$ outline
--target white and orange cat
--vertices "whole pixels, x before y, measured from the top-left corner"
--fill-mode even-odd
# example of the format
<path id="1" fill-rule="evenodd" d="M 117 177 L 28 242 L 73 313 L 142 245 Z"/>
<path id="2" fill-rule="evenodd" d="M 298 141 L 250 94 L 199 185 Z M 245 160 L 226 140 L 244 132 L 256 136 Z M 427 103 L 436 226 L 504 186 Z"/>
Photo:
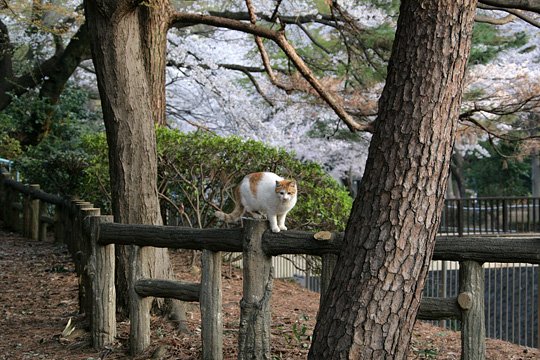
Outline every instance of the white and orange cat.
<path id="1" fill-rule="evenodd" d="M 249 213 L 256 218 L 261 218 L 260 214 L 266 215 L 269 221 L 272 232 L 280 232 L 280 230 L 287 230 L 285 223 L 285 219 L 288 212 L 295 206 L 297 199 L 297 186 L 295 180 L 288 180 L 270 172 L 257 172 L 245 176 L 241 182 L 234 190 L 235 209 L 229 214 L 219 211 L 215 213 L 216 217 L 226 222 L 237 222 L 245 213 Z"/>

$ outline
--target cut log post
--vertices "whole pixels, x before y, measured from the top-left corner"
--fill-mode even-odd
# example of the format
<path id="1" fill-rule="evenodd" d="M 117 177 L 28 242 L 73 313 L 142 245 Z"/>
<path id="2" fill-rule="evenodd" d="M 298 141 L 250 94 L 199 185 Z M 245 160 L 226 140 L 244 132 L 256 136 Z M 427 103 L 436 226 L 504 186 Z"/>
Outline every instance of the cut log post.
<path id="1" fill-rule="evenodd" d="M 74 260 L 75 268 L 78 277 L 79 287 L 79 309 L 80 313 L 84 313 L 88 308 L 87 304 L 88 302 L 85 298 L 87 295 L 85 288 L 85 282 L 84 278 L 87 271 L 86 268 L 89 251 L 88 247 L 86 247 L 86 252 L 83 244 L 87 241 L 84 235 L 83 226 L 84 213 L 83 210 L 92 208 L 92 204 L 87 202 L 76 201 L 71 204 L 72 208 L 71 215 L 71 240 L 68 244 L 68 248 L 70 251 Z"/>
<path id="2" fill-rule="evenodd" d="M 106 345 L 114 342 L 116 334 L 116 295 L 114 282 L 115 266 L 115 253 L 113 244 L 104 246 L 98 244 L 100 224 L 113 221 L 113 216 L 92 216 L 87 218 L 86 222 L 87 226 L 91 251 L 88 267 L 88 274 L 90 278 L 92 306 L 90 321 L 92 344 L 95 349 L 101 349 Z"/>
<path id="3" fill-rule="evenodd" d="M 202 360 L 219 360 L 223 359 L 223 325 L 222 302 L 222 289 L 221 272 L 222 256 L 221 252 L 213 252 L 205 249 L 202 254 L 202 266 L 201 285 L 200 304 L 202 325 L 202 341 L 203 345 L 202 352 Z"/>
<path id="4" fill-rule="evenodd" d="M 143 265 L 147 261 L 148 251 L 152 249 L 145 247 L 133 246 L 130 252 L 129 267 L 129 306 L 130 328 L 130 353 L 134 356 L 144 351 L 150 344 L 150 310 L 153 297 L 141 297 L 137 292 L 135 286 L 138 280 L 151 277 L 147 272 L 147 267 Z"/>
<path id="5" fill-rule="evenodd" d="M 42 220 L 47 216 L 47 211 L 48 205 L 45 201 L 40 201 L 39 208 L 39 212 L 38 217 L 39 221 L 39 225 L 38 240 L 41 241 L 45 241 L 47 237 L 47 233 L 48 225 L 49 225 L 46 221 Z"/>
<path id="6" fill-rule="evenodd" d="M 271 263 L 271 257 L 266 255 L 262 249 L 262 235 L 268 227 L 267 221 L 244 219 L 243 250 L 243 297 L 240 304 L 241 308 L 239 335 L 239 349 L 238 360 L 256 359 L 265 360 L 270 358 L 270 301 L 273 282 L 273 273 Z"/>
<path id="7" fill-rule="evenodd" d="M 23 216 L 23 207 L 21 198 L 22 198 L 21 194 L 16 190 L 10 187 L 10 201 L 8 205 L 10 209 L 10 214 L 11 222 L 10 220 L 11 228 L 16 232 L 22 234 L 23 232 L 24 221 Z"/>
<path id="8" fill-rule="evenodd" d="M 41 202 L 38 198 L 34 198 L 32 195 L 28 195 L 29 199 L 29 212 L 28 227 L 29 225 L 28 232 L 28 237 L 33 240 L 38 240 L 39 236 L 40 217 L 39 213 L 40 209 L 40 202 Z M 29 186 L 30 190 L 40 190 L 40 184 L 32 184 Z"/>
<path id="9" fill-rule="evenodd" d="M 92 290 L 92 276 L 90 273 L 90 265 L 92 253 L 92 246 L 90 237 L 88 235 L 87 219 L 92 216 L 100 216 L 100 208 L 87 208 L 81 210 L 81 217 L 80 224 L 81 228 L 79 231 L 81 235 L 81 244 L 82 246 L 79 253 L 80 270 L 79 279 L 79 303 L 80 313 L 85 313 L 87 318 L 91 318 L 93 309 Z"/>
<path id="10" fill-rule="evenodd" d="M 21 233 L 23 237 L 29 238 L 30 236 L 30 218 L 31 214 L 30 205 L 31 198 L 29 194 L 24 194 L 22 197 L 22 224 Z"/>
<path id="11" fill-rule="evenodd" d="M 485 359 L 485 324 L 484 301 L 484 272 L 481 264 L 474 261 L 464 261 L 460 262 L 459 277 L 459 294 L 457 300 L 462 310 L 462 328 L 461 332 L 462 350 L 461 360 L 481 360 Z"/>

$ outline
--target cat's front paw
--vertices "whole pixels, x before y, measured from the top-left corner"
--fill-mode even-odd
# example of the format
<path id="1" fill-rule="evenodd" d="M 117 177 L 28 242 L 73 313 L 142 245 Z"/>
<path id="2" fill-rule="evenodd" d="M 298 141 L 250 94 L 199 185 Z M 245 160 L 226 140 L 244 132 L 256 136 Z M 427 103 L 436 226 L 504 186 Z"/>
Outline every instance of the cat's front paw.
<path id="1" fill-rule="evenodd" d="M 277 226 L 273 226 L 275 227 L 271 227 L 271 231 L 275 233 L 276 233 L 280 232 L 280 228 Z"/>
<path id="2" fill-rule="evenodd" d="M 287 229 L 288 228 L 284 225 L 280 225 L 279 228 L 281 230 L 286 231 Z"/>

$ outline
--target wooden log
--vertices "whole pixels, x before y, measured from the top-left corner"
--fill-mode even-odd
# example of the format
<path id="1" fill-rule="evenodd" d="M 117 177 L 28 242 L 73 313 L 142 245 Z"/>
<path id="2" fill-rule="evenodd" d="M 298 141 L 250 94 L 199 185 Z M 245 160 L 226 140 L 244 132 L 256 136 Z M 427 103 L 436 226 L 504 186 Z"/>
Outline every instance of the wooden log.
<path id="1" fill-rule="evenodd" d="M 202 360 L 219 360 L 223 359 L 223 324 L 222 301 L 222 285 L 221 276 L 222 254 L 219 252 L 212 252 L 208 250 L 204 250 L 202 256 L 201 292 L 200 303 L 202 325 L 202 334 L 201 332 L 203 346 L 202 355 Z"/>
<path id="2" fill-rule="evenodd" d="M 321 256 L 328 253 L 337 255 L 339 253 L 343 239 L 343 233 L 334 233 L 331 239 L 323 241 L 315 239 L 315 234 L 311 232 L 295 231 L 285 231 L 277 233 L 266 232 L 263 237 L 263 248 L 265 253 L 270 256 L 275 256 L 285 254 L 299 254 L 316 255 Z"/>
<path id="3" fill-rule="evenodd" d="M 104 222 L 113 222 L 113 216 L 93 216 L 86 219 L 88 231 L 89 240 L 91 247 L 91 254 L 88 265 L 88 273 L 91 280 L 91 290 L 92 308 L 90 322 L 92 344 L 95 349 L 100 349 L 107 345 L 115 342 L 116 330 L 116 295 L 114 282 L 115 262 L 114 245 L 109 245 L 103 246 L 98 244 L 100 225 Z"/>
<path id="4" fill-rule="evenodd" d="M 469 236 L 459 237 L 437 236 L 434 251 L 433 260 L 465 261 L 488 262 L 518 262 L 540 264 L 540 234 L 523 234 L 518 236 L 514 235 L 484 236 Z"/>
<path id="5" fill-rule="evenodd" d="M 80 243 L 80 248 L 77 254 L 78 269 L 79 283 L 79 307 L 80 313 L 84 313 L 88 319 L 92 316 L 93 307 L 92 302 L 92 277 L 89 272 L 89 265 L 91 260 L 92 250 L 92 245 L 88 234 L 88 230 L 85 223 L 86 219 L 91 216 L 100 216 L 100 208 L 86 208 L 81 210 L 81 216 L 79 232 L 81 236 Z"/>
<path id="6" fill-rule="evenodd" d="M 23 214 L 23 203 L 21 199 L 21 195 L 17 191 L 12 189 L 11 194 L 12 201 L 10 202 L 11 206 L 10 205 L 11 219 L 12 229 L 16 232 L 22 234 L 23 230 L 24 223 Z"/>
<path id="7" fill-rule="evenodd" d="M 232 252 L 237 252 L 241 251 L 240 237 L 243 229 L 195 229 L 182 227 L 143 225 L 115 224 L 103 224 L 101 244 L 113 243 L 125 245 L 132 245 L 190 249 Z M 487 261 L 540 263 L 540 234 L 532 234 L 518 236 L 489 236 L 459 237 L 437 236 L 433 260 L 439 260 L 461 261 L 468 260 L 483 262 Z M 290 231 L 277 233 L 266 232 L 263 237 L 263 248 L 265 253 L 270 256 L 274 256 L 286 254 L 304 254 L 321 256 L 325 254 L 339 254 L 343 238 L 343 233 L 333 233 L 331 239 L 326 241 L 316 240 L 312 232 Z"/>
<path id="8" fill-rule="evenodd" d="M 244 221 L 243 254 L 243 297 L 240 303 L 241 309 L 239 333 L 239 351 L 238 360 L 257 359 L 270 359 L 270 300 L 273 283 L 273 276 L 271 262 L 271 257 L 264 253 L 262 247 L 262 235 L 268 227 L 267 221 L 249 219 Z"/>
<path id="9" fill-rule="evenodd" d="M 23 193 L 22 202 L 22 226 L 21 233 L 23 237 L 29 238 L 30 236 L 30 228 L 31 224 L 29 223 L 31 222 L 30 215 L 31 217 L 30 202 L 31 198 L 29 194 L 25 193 Z"/>
<path id="10" fill-rule="evenodd" d="M 40 201 L 39 208 L 38 224 L 39 224 L 38 240 L 41 241 L 45 241 L 47 237 L 47 233 L 48 227 L 52 222 L 51 218 L 47 216 L 47 211 L 48 205 L 45 201 Z"/>
<path id="11" fill-rule="evenodd" d="M 135 284 L 134 288 L 138 295 L 142 297 L 153 297 L 172 298 L 189 302 L 198 302 L 200 298 L 201 285 L 198 283 L 188 283 L 179 281 L 151 279 L 139 279 Z"/>
<path id="12" fill-rule="evenodd" d="M 9 187 L 25 195 L 29 195 L 34 198 L 53 204 L 60 204 L 64 202 L 63 198 L 59 196 L 50 194 L 38 189 L 30 187 L 24 184 L 11 179 L 7 179 L 3 182 Z"/>
<path id="13" fill-rule="evenodd" d="M 457 298 L 439 298 L 423 297 L 417 315 L 417 319 L 424 320 L 461 319 L 461 315 L 462 316 L 460 307 L 458 305 Z"/>
<path id="14" fill-rule="evenodd" d="M 141 297 L 135 289 L 135 285 L 139 280 L 150 277 L 147 266 L 144 266 L 144 262 L 147 261 L 148 256 L 151 249 L 147 247 L 131 246 L 128 272 L 129 290 L 129 307 L 130 329 L 129 343 L 130 345 L 130 353 L 134 356 L 144 351 L 150 344 L 150 313 L 152 297 Z"/>
<path id="15" fill-rule="evenodd" d="M 100 243 L 104 244 L 113 243 L 121 245 L 131 245 L 202 250 L 206 249 L 213 251 L 238 252 L 242 251 L 241 239 L 242 233 L 242 228 L 228 229 L 199 229 L 183 227 L 148 225 L 126 224 L 102 224 Z"/>
<path id="16" fill-rule="evenodd" d="M 461 360 L 481 360 L 485 359 L 485 324 L 484 301 L 484 272 L 481 264 L 474 261 L 464 261 L 460 263 L 459 276 L 460 280 L 459 289 L 461 299 L 460 304 L 462 306 L 462 328 L 461 332 L 462 350 Z"/>
<path id="17" fill-rule="evenodd" d="M 39 237 L 39 231 L 40 225 L 39 221 L 40 207 L 40 199 L 36 198 L 29 194 L 29 221 L 28 226 L 29 224 L 28 234 L 30 239 L 38 241 Z M 40 186 L 39 184 L 32 184 L 28 187 L 33 190 L 39 190 Z"/>

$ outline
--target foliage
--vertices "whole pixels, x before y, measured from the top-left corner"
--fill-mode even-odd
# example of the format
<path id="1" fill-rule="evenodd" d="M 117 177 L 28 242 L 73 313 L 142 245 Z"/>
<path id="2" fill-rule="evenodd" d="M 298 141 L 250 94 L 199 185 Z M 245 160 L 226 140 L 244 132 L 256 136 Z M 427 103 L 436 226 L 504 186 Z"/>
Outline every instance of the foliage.
<path id="1" fill-rule="evenodd" d="M 531 183 L 531 177 L 530 163 L 519 158 L 519 145 L 514 142 L 505 142 L 501 141 L 497 146 L 497 150 L 489 143 L 482 144 L 488 151 L 491 156 L 479 158 L 473 155 L 468 155 L 466 158 L 465 177 L 468 189 L 472 189 L 480 196 L 488 197 L 495 196 L 526 196 L 530 195 Z"/>
<path id="2" fill-rule="evenodd" d="M 20 144 L 18 140 L 11 137 L 8 134 L 4 133 L 0 129 L 0 144 L 2 144 L 0 148 L 0 158 L 13 159 L 17 157 L 21 154 L 21 149 Z"/>
<path id="3" fill-rule="evenodd" d="M 38 145 L 27 147 L 21 151 L 13 153 L 16 167 L 22 175 L 25 182 L 32 183 L 39 183 L 43 190 L 51 193 L 75 196 L 81 193 L 83 172 L 87 166 L 87 155 L 82 148 L 81 138 L 83 134 L 99 128 L 96 114 L 90 112 L 85 105 L 88 95 L 85 91 L 75 88 L 70 88 L 65 91 L 57 105 L 52 106 L 44 100 L 29 94 L 15 99 L 6 110 L 1 113 L 0 117 L 5 121 L 2 127 L 5 136 L 15 136 L 10 138 L 15 149 L 17 148 L 17 143 L 14 137 L 24 134 L 29 128 L 29 122 L 35 119 L 32 115 L 48 112 L 52 109 L 54 118 L 51 131 Z"/>
<path id="4" fill-rule="evenodd" d="M 272 171 L 284 177 L 297 179 L 299 186 L 299 199 L 296 206 L 289 215 L 287 223 L 290 228 L 343 230 L 352 205 L 352 201 L 345 189 L 326 173 L 315 163 L 302 163 L 283 149 L 274 148 L 252 140 L 243 140 L 236 136 L 222 137 L 206 133 L 184 133 L 160 127 L 157 131 L 158 151 L 158 168 L 160 189 L 169 205 L 173 205 L 181 214 L 184 225 L 206 227 L 215 224 L 214 210 L 219 209 L 230 211 L 234 207 L 231 197 L 233 189 L 246 174 L 258 171 Z"/>
<path id="5" fill-rule="evenodd" d="M 109 177 L 109 172 L 108 149 L 106 137 L 103 131 L 98 133 L 89 133 L 83 136 L 81 145 L 87 155 L 87 167 L 83 169 L 82 184 L 80 195 L 81 198 L 91 202 L 97 207 L 101 209 L 103 213 L 111 213 L 111 191 Z"/>

